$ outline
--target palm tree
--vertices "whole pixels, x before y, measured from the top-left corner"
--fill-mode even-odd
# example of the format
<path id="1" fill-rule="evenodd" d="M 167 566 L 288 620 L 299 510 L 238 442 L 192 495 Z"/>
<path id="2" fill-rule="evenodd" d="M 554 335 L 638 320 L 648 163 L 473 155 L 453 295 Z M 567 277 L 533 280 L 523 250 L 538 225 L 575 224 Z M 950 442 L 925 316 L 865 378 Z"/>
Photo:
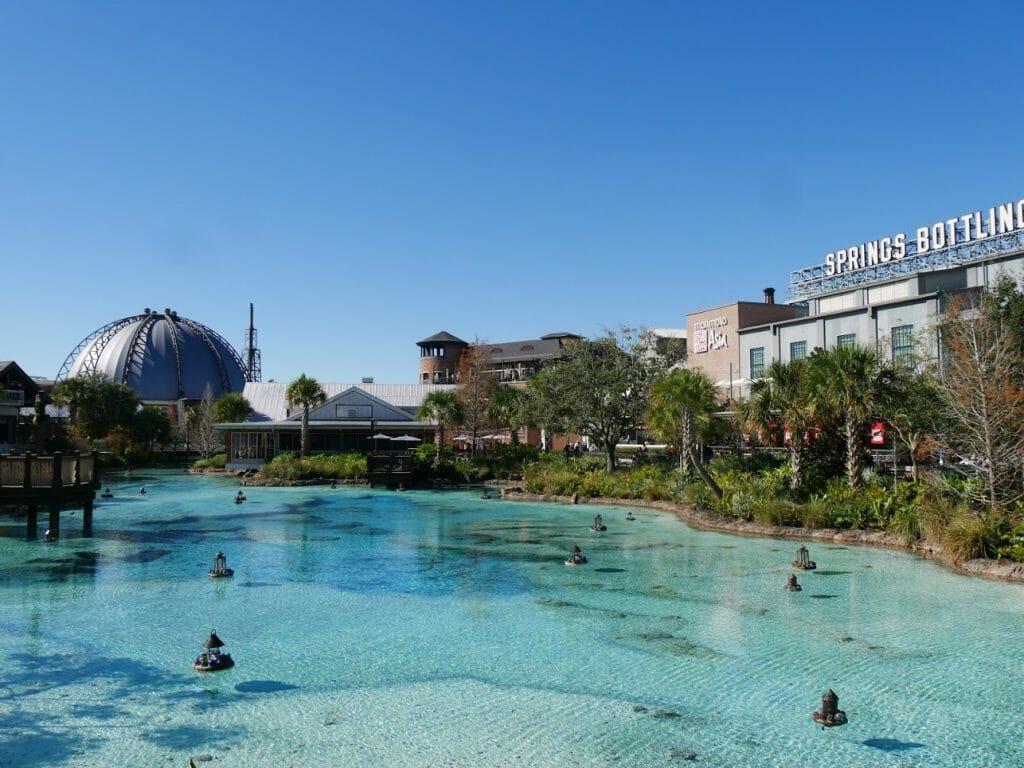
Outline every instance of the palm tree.
<path id="1" fill-rule="evenodd" d="M 509 430 L 511 435 L 511 443 L 514 445 L 518 443 L 518 429 L 523 421 L 523 402 L 525 398 L 525 391 L 506 385 L 497 388 L 487 408 L 486 414 L 487 418 L 494 426 Z"/>
<path id="2" fill-rule="evenodd" d="M 768 430 L 773 426 L 780 424 L 789 429 L 790 435 L 788 446 L 791 472 L 790 485 L 794 489 L 799 486 L 801 478 L 801 465 L 804 452 L 803 435 L 812 422 L 803 384 L 804 380 L 805 360 L 794 360 L 788 363 L 773 361 L 766 369 L 763 377 L 752 383 L 749 398 L 739 405 L 740 422 L 755 429 Z"/>
<path id="3" fill-rule="evenodd" d="M 463 407 L 454 390 L 434 390 L 426 395 L 417 413 L 417 419 L 433 421 L 438 425 L 438 432 L 436 442 L 437 447 L 435 462 L 440 462 L 441 453 L 444 445 L 445 426 L 460 424 L 463 420 Z"/>
<path id="4" fill-rule="evenodd" d="M 722 491 L 707 472 L 694 450 L 694 445 L 698 438 L 706 434 L 717 406 L 715 385 L 704 372 L 696 369 L 678 369 L 656 380 L 651 386 L 648 422 L 657 435 L 663 439 L 677 444 L 680 450 L 680 466 L 688 475 L 693 468 L 717 498 L 722 498 Z"/>
<path id="5" fill-rule="evenodd" d="M 891 401 L 897 390 L 897 378 L 893 367 L 871 348 L 855 345 L 834 348 L 828 351 L 817 349 L 808 359 L 806 374 L 807 398 L 811 415 L 816 418 L 839 417 L 843 421 L 845 435 L 847 481 L 851 488 L 858 488 L 861 482 L 862 454 L 861 439 L 866 423 L 878 415 Z"/>
<path id="6" fill-rule="evenodd" d="M 310 409 L 323 403 L 326 399 L 326 394 L 317 380 L 307 376 L 303 373 L 300 377 L 290 383 L 286 390 L 286 401 L 289 408 L 302 406 L 301 441 L 300 455 L 305 456 L 308 451 L 308 426 Z"/>

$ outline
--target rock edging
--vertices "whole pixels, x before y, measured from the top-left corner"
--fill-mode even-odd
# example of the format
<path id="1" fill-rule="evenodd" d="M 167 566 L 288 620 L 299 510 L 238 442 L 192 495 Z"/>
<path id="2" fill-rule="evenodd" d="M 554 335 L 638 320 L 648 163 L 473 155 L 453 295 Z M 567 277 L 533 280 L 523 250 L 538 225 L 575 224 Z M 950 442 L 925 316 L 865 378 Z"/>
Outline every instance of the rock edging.
<path id="1" fill-rule="evenodd" d="M 671 502 L 599 497 L 564 496 L 528 493 L 517 487 L 502 488 L 502 498 L 507 500 L 565 504 L 583 504 L 603 506 L 621 506 L 653 509 L 671 513 L 685 523 L 697 529 L 760 537 L 817 541 L 895 549 L 934 559 L 963 574 L 1024 584 L 1024 563 L 980 559 L 957 561 L 945 555 L 941 546 L 923 542 L 908 546 L 904 540 L 886 531 L 849 529 L 812 529 L 788 526 L 776 526 L 728 517 L 698 507 Z"/>

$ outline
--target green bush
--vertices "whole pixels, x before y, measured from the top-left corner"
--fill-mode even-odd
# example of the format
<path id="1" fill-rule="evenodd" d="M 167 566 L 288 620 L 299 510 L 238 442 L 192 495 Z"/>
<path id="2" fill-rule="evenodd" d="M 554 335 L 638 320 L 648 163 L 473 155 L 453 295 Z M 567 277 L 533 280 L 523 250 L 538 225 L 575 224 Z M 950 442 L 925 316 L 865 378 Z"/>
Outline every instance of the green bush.
<path id="1" fill-rule="evenodd" d="M 965 511 L 956 516 L 944 532 L 943 545 L 945 552 L 957 560 L 966 560 L 978 558 L 995 558 L 1000 548 L 1008 545 L 1010 529 L 1003 515 L 970 511 Z"/>
<path id="2" fill-rule="evenodd" d="M 210 457 L 196 460 L 192 465 L 192 468 L 197 469 L 224 469 L 226 465 L 227 459 L 226 454 L 222 453 Z"/>
<path id="3" fill-rule="evenodd" d="M 267 479 L 289 481 L 323 478 L 328 479 L 353 479 L 366 476 L 367 467 L 366 455 L 359 453 L 352 452 L 340 454 L 297 457 L 290 453 L 280 454 L 264 464 L 260 470 L 260 475 Z"/>

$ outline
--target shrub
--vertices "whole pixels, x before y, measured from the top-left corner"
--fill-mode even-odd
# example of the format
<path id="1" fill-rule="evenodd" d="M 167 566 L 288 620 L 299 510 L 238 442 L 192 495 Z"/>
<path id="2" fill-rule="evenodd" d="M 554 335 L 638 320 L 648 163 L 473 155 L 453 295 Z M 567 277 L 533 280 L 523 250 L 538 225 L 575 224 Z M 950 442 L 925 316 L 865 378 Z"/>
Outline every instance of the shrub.
<path id="1" fill-rule="evenodd" d="M 965 511 L 955 517 L 945 531 L 943 538 L 943 544 L 945 552 L 958 560 L 996 557 L 1000 547 L 1008 543 L 1008 526 L 1005 517 L 996 514 Z"/>
<path id="2" fill-rule="evenodd" d="M 290 481 L 319 478 L 340 479 L 352 479 L 365 476 L 367 469 L 366 456 L 360 453 L 350 452 L 351 453 L 297 457 L 290 453 L 280 454 L 264 464 L 260 470 L 260 475 L 268 479 Z"/>
<path id="3" fill-rule="evenodd" d="M 195 469 L 224 469 L 226 465 L 227 459 L 226 454 L 222 453 L 210 457 L 196 460 L 191 466 Z"/>

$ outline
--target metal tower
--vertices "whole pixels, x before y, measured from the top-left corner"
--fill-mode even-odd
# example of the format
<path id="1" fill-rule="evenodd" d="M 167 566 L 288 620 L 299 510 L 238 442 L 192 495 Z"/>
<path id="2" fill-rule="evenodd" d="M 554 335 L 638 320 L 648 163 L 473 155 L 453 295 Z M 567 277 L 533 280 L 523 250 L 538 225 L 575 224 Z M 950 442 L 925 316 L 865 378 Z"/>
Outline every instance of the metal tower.
<path id="1" fill-rule="evenodd" d="M 243 355 L 245 363 L 245 368 L 247 380 L 253 382 L 257 382 L 261 381 L 261 353 L 257 346 L 257 333 L 254 327 L 254 309 L 251 302 L 249 307 L 250 311 L 249 323 L 246 333 Z"/>

